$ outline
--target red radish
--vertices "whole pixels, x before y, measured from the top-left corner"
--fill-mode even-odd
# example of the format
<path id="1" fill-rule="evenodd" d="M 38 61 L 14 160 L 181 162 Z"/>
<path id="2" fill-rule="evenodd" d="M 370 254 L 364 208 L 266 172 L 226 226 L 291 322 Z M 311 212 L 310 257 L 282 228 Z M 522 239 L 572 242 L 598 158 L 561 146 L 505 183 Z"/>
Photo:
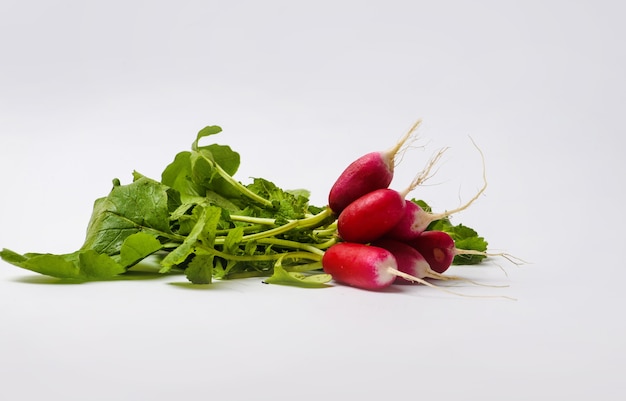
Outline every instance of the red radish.
<path id="1" fill-rule="evenodd" d="M 456 248 L 454 240 L 448 233 L 442 231 L 432 230 L 430 231 L 425 231 L 418 237 L 407 243 L 412 247 L 422 254 L 428 263 L 431 269 L 438 273 L 444 273 L 451 265 L 455 256 L 460 255 L 481 255 L 486 257 L 499 256 L 504 258 L 514 264 L 518 265 L 526 262 L 521 259 L 506 253 L 491 253 L 473 250 L 460 249 Z"/>
<path id="2" fill-rule="evenodd" d="M 418 205 L 414 202 L 407 199 L 405 202 L 405 206 L 403 215 L 397 224 L 392 229 L 385 233 L 386 237 L 402 241 L 409 241 L 417 237 L 427 228 L 430 223 L 429 217 L 433 215 L 426 212 Z"/>
<path id="3" fill-rule="evenodd" d="M 453 260 L 457 253 L 454 241 L 450 235 L 442 231 L 424 231 L 421 235 L 410 242 L 410 246 L 416 249 L 426 260 L 432 270 L 438 273 L 444 273 L 451 265 Z"/>
<path id="4" fill-rule="evenodd" d="M 349 242 L 368 243 L 377 239 L 387 232 L 398 223 L 404 214 L 405 201 L 401 194 L 394 190 L 386 188 L 382 188 L 368 193 L 359 198 L 346 207 L 337 219 L 337 227 L 339 236 L 345 241 Z"/>
<path id="5" fill-rule="evenodd" d="M 371 290 L 381 290 L 390 286 L 398 276 L 407 280 L 419 283 L 449 293 L 462 296 L 472 297 L 474 296 L 454 292 L 434 285 L 423 279 L 400 271 L 395 257 L 391 252 L 381 247 L 358 243 L 340 242 L 327 249 L 322 258 L 322 265 L 325 273 L 330 274 L 336 282 L 362 289 Z M 475 296 L 483 298 L 487 296 Z"/>
<path id="6" fill-rule="evenodd" d="M 362 196 L 372 191 L 388 187 L 393 179 L 394 169 L 397 162 L 396 159 L 399 153 L 404 149 L 407 142 L 412 136 L 414 132 L 421 123 L 419 119 L 404 136 L 392 147 L 385 151 L 372 152 L 362 156 L 350 164 L 340 175 L 332 187 L 329 193 L 329 207 L 334 213 L 339 214 L 351 203 Z"/>
<path id="7" fill-rule="evenodd" d="M 390 239 L 382 239 L 374 242 L 373 245 L 387 250 L 391 252 L 395 258 L 398 266 L 398 270 L 408 274 L 420 278 L 429 278 L 446 280 L 456 278 L 445 276 L 432 270 L 428 262 L 417 249 L 405 243 Z M 396 277 L 396 283 L 407 283 L 412 282 L 401 277 Z"/>
<path id="8" fill-rule="evenodd" d="M 482 286 L 485 285 L 462 277 L 449 275 L 444 275 L 433 270 L 430 266 L 428 262 L 420 252 L 415 248 L 407 244 L 400 241 L 389 239 L 382 239 L 375 242 L 373 245 L 383 248 L 391 252 L 395 258 L 400 271 L 408 274 L 413 277 L 422 278 L 428 278 L 440 280 L 455 280 L 464 281 Z M 394 283 L 401 284 L 408 284 L 413 282 L 413 280 L 409 280 L 402 277 L 397 277 Z"/>
<path id="9" fill-rule="evenodd" d="M 391 285 L 397 277 L 402 277 L 408 280 L 421 283 L 434 288 L 440 288 L 420 278 L 415 277 L 398 270 L 397 261 L 391 252 L 381 247 L 364 244 L 347 242 L 341 242 L 332 246 L 325 251 L 322 261 L 324 271 L 332 276 L 335 281 L 358 288 L 370 290 L 378 290 L 383 289 Z"/>
<path id="10" fill-rule="evenodd" d="M 322 261 L 324 271 L 332 276 L 335 281 L 362 289 L 372 290 L 376 290 L 385 288 L 392 284 L 396 277 L 393 271 L 397 269 L 397 264 L 395 259 L 390 252 L 382 248 L 356 243 L 343 242 L 334 245 L 325 251 Z"/>

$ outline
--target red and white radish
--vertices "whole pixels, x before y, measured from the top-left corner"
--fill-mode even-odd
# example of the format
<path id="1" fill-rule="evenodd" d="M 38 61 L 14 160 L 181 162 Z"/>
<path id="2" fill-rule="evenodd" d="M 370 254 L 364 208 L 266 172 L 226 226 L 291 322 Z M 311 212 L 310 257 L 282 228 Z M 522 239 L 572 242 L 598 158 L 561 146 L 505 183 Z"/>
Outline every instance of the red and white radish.
<path id="1" fill-rule="evenodd" d="M 358 243 L 340 242 L 327 249 L 322 258 L 322 265 L 325 273 L 330 274 L 335 282 L 366 290 L 382 290 L 388 287 L 399 277 L 412 282 L 416 282 L 454 295 L 485 298 L 490 296 L 476 296 L 458 293 L 435 285 L 421 278 L 406 273 L 399 270 L 397 261 L 393 253 L 386 249 L 376 246 Z M 510 298 L 503 296 L 493 296 L 495 297 Z"/>
<path id="2" fill-rule="evenodd" d="M 413 138 L 414 132 L 421 123 L 419 119 L 411 128 L 394 146 L 387 150 L 368 153 L 360 157 L 349 165 L 340 175 L 331 188 L 328 199 L 329 203 L 329 207 L 335 214 L 339 214 L 351 203 L 362 196 L 372 191 L 388 187 L 393 179 L 394 171 L 397 161 L 397 157 L 406 146 L 409 140 Z"/>
<path id="3" fill-rule="evenodd" d="M 415 248 L 406 243 L 399 241 L 387 238 L 376 241 L 373 245 L 383 248 L 391 252 L 395 258 L 399 270 L 412 276 L 420 278 L 427 278 L 439 280 L 448 280 L 463 281 L 477 285 L 493 287 L 503 287 L 501 286 L 487 285 L 462 277 L 442 274 L 435 271 L 431 268 L 428 262 L 420 252 Z M 408 284 L 413 282 L 413 280 L 408 280 L 398 276 L 395 281 L 396 284 Z"/>
<path id="4" fill-rule="evenodd" d="M 390 251 L 381 247 L 364 244 L 347 242 L 340 242 L 326 250 L 322 258 L 322 265 L 325 273 L 330 274 L 336 282 L 363 289 L 372 290 L 379 290 L 389 287 L 397 277 L 402 277 L 407 280 L 424 284 L 428 286 L 441 289 L 420 278 L 412 276 L 399 270 L 396 259 Z"/>
<path id="5" fill-rule="evenodd" d="M 396 240 L 383 238 L 374 242 L 373 245 L 390 251 L 395 258 L 399 270 L 412 276 L 420 278 L 429 278 L 446 280 L 455 278 L 445 276 L 431 269 L 428 262 L 417 249 L 405 243 Z M 413 282 L 397 276 L 395 283 L 408 283 Z"/>
<path id="6" fill-rule="evenodd" d="M 322 264 L 324 271 L 332 276 L 334 280 L 340 283 L 363 289 L 372 290 L 377 290 L 385 288 L 392 284 L 396 277 L 393 272 L 397 270 L 397 264 L 395 259 L 391 253 L 383 248 L 357 243 L 342 242 L 334 245 L 325 251 L 322 260 Z"/>
<path id="7" fill-rule="evenodd" d="M 438 273 L 444 273 L 451 265 L 456 254 L 456 248 L 453 238 L 448 234 L 442 231 L 424 231 L 420 235 L 409 242 L 410 246 L 418 251 L 424 258 L 432 270 Z"/>
<path id="8" fill-rule="evenodd" d="M 442 231 L 433 230 L 429 231 L 425 231 L 418 237 L 407 243 L 417 250 L 427 261 L 431 269 L 438 273 L 444 273 L 452 264 L 456 255 L 479 255 L 487 257 L 494 256 L 500 256 L 505 258 L 515 264 L 520 264 L 521 260 L 505 253 L 491 253 L 474 250 L 457 249 L 455 243 L 451 235 Z"/>
<path id="9" fill-rule="evenodd" d="M 394 190 L 387 188 L 383 188 L 367 193 L 351 203 L 346 207 L 338 217 L 337 222 L 337 228 L 339 236 L 346 242 L 369 243 L 379 238 L 397 224 L 404 215 L 405 201 L 401 194 Z"/>
<path id="10" fill-rule="evenodd" d="M 406 199 L 403 215 L 395 226 L 385 233 L 385 237 L 402 241 L 409 241 L 419 236 L 427 228 L 431 221 L 430 219 L 432 215 L 426 212 L 416 203 L 410 200 Z"/>

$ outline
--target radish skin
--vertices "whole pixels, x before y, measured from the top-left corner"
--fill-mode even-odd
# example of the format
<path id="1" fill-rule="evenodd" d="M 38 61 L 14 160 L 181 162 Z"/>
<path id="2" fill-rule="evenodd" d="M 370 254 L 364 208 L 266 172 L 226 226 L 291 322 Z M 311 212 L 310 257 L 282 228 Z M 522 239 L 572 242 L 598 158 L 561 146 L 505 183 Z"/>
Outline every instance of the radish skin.
<path id="1" fill-rule="evenodd" d="M 336 282 L 367 290 L 379 290 L 389 287 L 397 277 L 401 277 L 408 281 L 420 283 L 446 292 L 455 293 L 436 286 L 422 279 L 398 270 L 397 261 L 391 252 L 381 247 L 358 243 L 342 242 L 334 245 L 327 250 L 322 258 L 322 264 L 324 272 L 331 275 Z"/>
<path id="2" fill-rule="evenodd" d="M 441 231 L 434 230 L 423 232 L 420 236 L 406 243 L 416 249 L 427 261 L 431 269 L 438 273 L 443 273 L 451 266 L 455 256 L 462 255 L 478 255 L 488 257 L 502 257 L 516 265 L 520 265 L 526 262 L 521 259 L 506 253 L 491 253 L 474 250 L 468 250 L 456 248 L 453 238 L 448 233 Z"/>
<path id="3" fill-rule="evenodd" d="M 404 214 L 405 201 L 401 194 L 391 189 L 385 188 L 373 191 L 359 198 L 346 207 L 337 219 L 337 228 L 340 238 L 347 242 L 368 243 L 380 238 L 382 236 L 398 223 Z"/>
<path id="4" fill-rule="evenodd" d="M 440 274 L 445 272 L 451 265 L 456 253 L 456 249 L 454 241 L 450 235 L 442 231 L 426 231 L 409 243 L 411 247 L 417 250 L 425 259 L 432 270 Z"/>
<path id="5" fill-rule="evenodd" d="M 402 241 L 410 241 L 416 238 L 423 233 L 430 223 L 429 214 L 413 201 L 407 199 L 405 202 L 405 206 L 403 215 L 397 224 L 385 233 L 385 237 Z"/>
<path id="6" fill-rule="evenodd" d="M 430 266 L 428 262 L 418 250 L 408 244 L 400 241 L 389 239 L 382 239 L 375 242 L 373 245 L 383 248 L 391 252 L 395 257 L 399 270 L 412 276 L 420 278 L 427 278 L 439 280 L 456 280 L 469 282 L 478 285 L 484 285 L 462 277 L 448 275 L 444 275 L 433 270 Z M 395 281 L 396 284 L 408 284 L 414 282 L 398 276 Z"/>
<path id="7" fill-rule="evenodd" d="M 391 271 L 397 269 L 397 263 L 391 252 L 379 247 L 356 243 L 343 242 L 334 245 L 325 251 L 322 261 L 322 265 L 325 273 L 330 274 L 336 282 L 363 289 L 372 290 L 379 290 L 387 287 L 392 284 L 396 277 Z"/>
<path id="8" fill-rule="evenodd" d="M 349 165 L 339 176 L 329 191 L 328 205 L 335 214 L 339 214 L 351 203 L 362 196 L 377 189 L 387 188 L 392 181 L 398 156 L 414 138 L 413 137 L 415 131 L 421 123 L 419 119 L 404 136 L 392 147 L 384 151 L 371 152 L 360 157 Z"/>
<path id="9" fill-rule="evenodd" d="M 395 280 L 397 276 L 411 282 L 416 282 L 441 291 L 459 296 L 483 298 L 488 298 L 492 296 L 478 296 L 459 293 L 437 286 L 421 278 L 413 276 L 399 270 L 396 259 L 391 252 L 381 247 L 358 243 L 342 242 L 334 245 L 327 249 L 322 258 L 322 264 L 324 272 L 331 275 L 336 282 L 357 288 L 368 290 L 382 290 L 389 287 Z M 514 299 L 506 296 L 494 296 L 492 297 Z"/>
<path id="10" fill-rule="evenodd" d="M 429 264 L 417 249 L 405 243 L 390 239 L 380 239 L 372 244 L 387 250 L 391 252 L 395 258 L 399 270 L 412 276 L 419 278 L 429 278 L 445 280 L 450 278 L 438 273 L 431 269 Z M 397 277 L 395 282 L 404 284 L 412 282 L 401 277 Z"/>
<path id="11" fill-rule="evenodd" d="M 402 272 L 418 278 L 428 278 L 438 280 L 448 280 L 463 281 L 477 285 L 487 287 L 506 287 L 506 285 L 489 285 L 481 283 L 462 277 L 438 273 L 432 269 L 424 257 L 418 250 L 403 242 L 390 239 L 381 239 L 373 244 L 385 249 L 392 253 L 398 265 L 398 269 Z M 395 284 L 411 284 L 414 280 L 409 280 L 402 277 L 396 277 Z"/>

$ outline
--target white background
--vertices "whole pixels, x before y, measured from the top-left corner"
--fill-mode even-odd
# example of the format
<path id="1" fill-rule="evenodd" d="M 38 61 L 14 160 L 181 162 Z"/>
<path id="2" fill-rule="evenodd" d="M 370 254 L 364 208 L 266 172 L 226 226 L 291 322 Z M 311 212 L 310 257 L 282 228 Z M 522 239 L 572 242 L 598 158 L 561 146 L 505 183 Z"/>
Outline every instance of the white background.
<path id="1" fill-rule="evenodd" d="M 623 260 L 624 182 L 623 140 L 626 105 L 625 9 L 619 1 L 191 1 L 1 1 L 0 8 L 0 246 L 19 252 L 72 252 L 81 245 L 94 200 L 108 193 L 113 177 L 129 183 L 133 169 L 156 179 L 178 151 L 188 150 L 199 128 L 216 123 L 225 130 L 215 139 L 241 153 L 240 181 L 253 176 L 268 178 L 284 188 L 304 187 L 312 191 L 312 204 L 323 205 L 332 182 L 348 163 L 365 152 L 387 148 L 419 117 L 425 119 L 419 135 L 426 148 L 411 150 L 398 166 L 394 188 L 403 188 L 437 148 L 451 146 L 432 185 L 413 192 L 440 210 L 453 208 L 471 197 L 480 186 L 481 160 L 469 140 L 470 135 L 485 153 L 489 186 L 484 197 L 454 219 L 477 229 L 496 251 L 504 250 L 532 262 L 520 268 L 503 261 L 477 268 L 456 268 L 453 272 L 508 288 L 457 287 L 465 293 L 514 296 L 518 300 L 457 298 L 419 285 L 378 293 L 337 286 L 319 291 L 261 284 L 259 279 L 225 282 L 191 290 L 180 275 L 151 280 L 66 284 L 0 262 L 0 398 L 10 400 L 264 399 L 283 400 L 345 399 L 514 400 L 622 400 L 626 395 L 626 325 L 623 312 L 625 268 Z"/>

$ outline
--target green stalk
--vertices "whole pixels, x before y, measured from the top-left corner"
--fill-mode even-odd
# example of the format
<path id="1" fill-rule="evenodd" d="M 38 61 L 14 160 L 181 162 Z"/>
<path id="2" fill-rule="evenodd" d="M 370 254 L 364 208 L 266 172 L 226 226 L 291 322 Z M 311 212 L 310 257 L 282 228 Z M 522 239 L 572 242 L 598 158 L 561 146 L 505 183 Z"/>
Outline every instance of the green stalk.
<path id="1" fill-rule="evenodd" d="M 324 252 L 312 244 L 303 243 L 295 241 L 286 240 L 275 238 L 264 238 L 258 240 L 257 243 L 261 244 L 276 245 L 287 248 L 298 249 L 307 251 L 318 255 L 323 256 Z"/>
<path id="2" fill-rule="evenodd" d="M 335 235 L 337 231 L 337 226 L 336 222 L 334 222 L 326 228 L 323 229 L 313 230 L 313 235 L 316 236 L 326 237 Z"/>
<path id="3" fill-rule="evenodd" d="M 320 250 L 322 250 L 327 249 L 338 242 L 338 241 L 337 237 L 333 237 L 325 242 L 316 244 L 313 244 L 311 245 Z"/>
<path id="4" fill-rule="evenodd" d="M 291 221 L 281 226 L 276 227 L 272 229 L 253 234 L 242 236 L 242 242 L 256 240 L 263 238 L 276 236 L 284 233 L 296 228 L 303 228 L 314 227 L 320 224 L 333 213 L 327 207 L 325 210 L 317 214 L 307 218 Z"/>
<path id="5" fill-rule="evenodd" d="M 234 221 L 245 222 L 253 224 L 262 225 L 275 225 L 276 219 L 268 218 L 255 217 L 251 216 L 246 216 L 230 214 L 230 219 Z"/>
<path id="6" fill-rule="evenodd" d="M 231 260 L 239 262 L 269 261 L 276 260 L 282 257 L 298 258 L 317 261 L 321 259 L 321 255 L 311 252 L 292 252 L 272 254 L 256 255 L 235 255 L 219 251 L 214 248 L 203 246 L 199 246 L 197 252 L 199 254 L 201 253 L 212 254 L 227 260 Z"/>
<path id="7" fill-rule="evenodd" d="M 216 235 L 219 236 L 216 240 L 221 241 L 219 243 L 223 244 L 225 238 L 232 229 L 233 228 L 228 229 L 216 230 Z M 244 234 L 246 232 L 256 232 L 260 230 L 262 230 L 267 227 L 263 225 L 252 225 L 248 226 L 243 227 Z"/>
<path id="8" fill-rule="evenodd" d="M 286 271 L 291 272 L 298 272 L 302 273 L 311 271 L 315 270 L 319 270 L 323 268 L 321 261 L 320 261 L 305 264 L 301 264 L 293 266 L 285 266 L 283 267 Z"/>
<path id="9" fill-rule="evenodd" d="M 202 152 L 198 152 L 204 160 L 205 159 L 213 167 L 222 178 L 228 182 L 245 196 L 251 199 L 268 207 L 272 207 L 273 205 L 271 201 L 262 197 L 255 193 L 251 191 L 225 171 L 221 166 L 205 156 Z"/>

